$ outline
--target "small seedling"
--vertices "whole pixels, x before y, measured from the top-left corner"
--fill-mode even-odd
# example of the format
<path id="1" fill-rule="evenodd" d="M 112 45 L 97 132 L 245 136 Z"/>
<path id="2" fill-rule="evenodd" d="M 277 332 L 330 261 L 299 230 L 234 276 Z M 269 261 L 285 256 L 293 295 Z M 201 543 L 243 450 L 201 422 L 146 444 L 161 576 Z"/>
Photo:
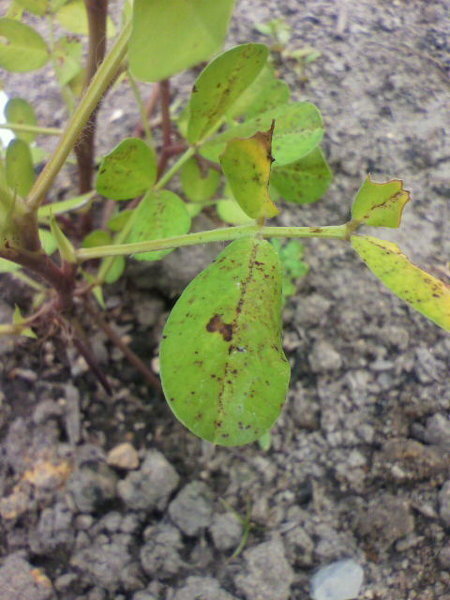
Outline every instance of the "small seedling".
<path id="1" fill-rule="evenodd" d="M 87 342 L 79 316 L 87 313 L 154 386 L 159 383 L 146 364 L 150 357 L 137 358 L 100 314 L 109 285 L 123 275 L 127 256 L 139 261 L 158 261 L 178 247 L 213 242 L 231 242 L 209 266 L 190 283 L 173 308 L 163 332 L 160 353 L 161 379 L 165 396 L 176 417 L 195 434 L 211 442 L 228 446 L 264 440 L 280 413 L 289 387 L 290 368 L 281 345 L 281 310 L 284 298 L 294 292 L 293 281 L 306 271 L 298 238 L 336 239 L 351 245 L 368 267 L 389 289 L 439 326 L 450 329 L 450 291 L 444 283 L 411 263 L 396 244 L 358 232 L 362 226 L 398 228 L 409 195 L 400 179 L 377 184 L 368 176 L 353 200 L 351 221 L 332 226 L 280 227 L 266 224 L 282 210 L 283 201 L 301 205 L 317 201 L 328 188 L 332 175 L 320 146 L 325 131 L 319 109 L 309 102 L 291 102 L 288 85 L 276 78 L 266 45 L 249 42 L 220 54 L 234 0 L 217 0 L 213 3 L 194 0 L 140 0 L 124 4 L 124 24 L 117 35 L 110 24 L 111 50 L 104 55 L 107 26 L 107 2 L 48 0 L 15 0 L 7 16 L 0 19 L 0 67 L 12 71 L 28 73 L 51 62 L 68 106 L 76 105 L 63 131 L 40 127 L 33 109 L 24 99 L 13 99 L 8 107 L 6 127 L 16 133 L 0 163 L 0 269 L 22 279 L 37 292 L 31 314 L 23 315 L 16 309 L 12 323 L 0 325 L 0 334 L 42 335 L 52 329 L 73 342 L 107 392 L 111 388 Z M 111 86 L 130 84 L 137 100 L 143 136 L 127 137 L 101 158 L 95 181 L 93 145 L 97 108 Z M 170 76 L 216 55 L 199 75 L 183 109 L 175 114 L 170 102 Z M 74 150 L 78 167 L 80 195 L 56 202 L 55 178 Z M 190 234 L 192 217 L 206 206 L 236 225 Z M 73 31 L 48 42 L 21 18 L 29 13 Z M 35 141 L 39 135 L 59 135 L 59 142 L 38 176 L 35 170 Z M 86 14 L 89 32 L 87 68 L 82 69 L 80 14 Z M 141 99 L 136 80 L 156 83 L 147 105 Z M 154 135 L 151 117 L 157 102 L 160 106 L 160 135 Z M 177 194 L 167 187 L 178 176 L 183 193 Z"/>

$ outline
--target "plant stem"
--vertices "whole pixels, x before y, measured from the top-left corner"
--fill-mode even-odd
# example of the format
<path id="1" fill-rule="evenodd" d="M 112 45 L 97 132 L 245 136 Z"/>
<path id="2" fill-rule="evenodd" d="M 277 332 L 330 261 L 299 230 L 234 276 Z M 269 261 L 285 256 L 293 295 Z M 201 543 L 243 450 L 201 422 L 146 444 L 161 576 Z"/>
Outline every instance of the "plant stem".
<path id="1" fill-rule="evenodd" d="M 68 123 L 53 154 L 33 186 L 28 198 L 29 206 L 33 209 L 37 209 L 49 190 L 55 178 L 59 172 L 93 111 L 98 104 L 119 70 L 126 51 L 131 29 L 131 23 L 127 23 L 124 27 L 111 50 L 99 68 L 81 99 L 79 104 Z"/>
<path id="2" fill-rule="evenodd" d="M 8 129 L 13 131 L 31 133 L 35 133 L 41 135 L 51 135 L 58 136 L 63 133 L 63 129 L 57 128 L 36 126 L 17 123 L 8 123 L 10 122 L 0 124 L 0 129 Z"/>
<path id="3" fill-rule="evenodd" d="M 348 236 L 347 225 L 316 227 L 277 227 L 250 225 L 204 231 L 163 239 L 119 245 L 100 246 L 92 248 L 83 248 L 76 251 L 76 258 L 81 261 L 97 258 L 130 255 L 142 252 L 161 250 L 206 243 L 229 241 L 248 236 L 256 236 L 266 238 L 310 238 L 314 237 L 318 238 L 339 239 L 346 240 Z"/>
<path id="4" fill-rule="evenodd" d="M 152 141 L 152 134 L 145 106 L 138 86 L 134 78 L 128 69 L 127 74 L 129 83 L 139 109 L 140 117 L 140 126 L 144 133 L 146 142 L 149 143 Z"/>
<path id="5" fill-rule="evenodd" d="M 168 170 L 162 176 L 157 182 L 154 187 L 155 191 L 159 190 L 165 186 L 179 170 L 183 165 L 190 158 L 194 155 L 196 150 L 195 147 L 189 147 Z"/>
<path id="6" fill-rule="evenodd" d="M 136 354 L 124 342 L 114 329 L 106 322 L 98 311 L 88 301 L 86 304 L 86 308 L 96 324 L 122 352 L 123 354 L 129 361 L 143 376 L 149 385 L 159 391 L 161 391 L 161 385 L 159 379 L 154 374 Z"/>
<path id="7" fill-rule="evenodd" d="M 87 88 L 104 58 L 106 49 L 106 27 L 108 4 L 108 0 L 84 0 L 88 20 L 89 38 L 89 46 L 86 73 L 86 77 L 84 87 Z M 75 152 L 77 159 L 79 183 L 79 193 L 82 194 L 88 191 L 92 188 L 92 183 L 94 163 L 94 145 L 96 125 L 96 118 L 98 107 L 98 103 L 86 123 L 81 133 L 78 141 L 75 147 Z"/>

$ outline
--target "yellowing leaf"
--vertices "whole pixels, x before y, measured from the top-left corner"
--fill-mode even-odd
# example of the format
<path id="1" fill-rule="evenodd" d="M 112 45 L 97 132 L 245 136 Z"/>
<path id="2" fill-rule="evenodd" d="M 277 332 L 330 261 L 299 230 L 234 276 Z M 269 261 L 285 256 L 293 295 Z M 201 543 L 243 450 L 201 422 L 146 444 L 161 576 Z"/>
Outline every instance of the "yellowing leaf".
<path id="1" fill-rule="evenodd" d="M 5 18 L 0 18 L 0 68 L 15 72 L 23 72 L 32 71 L 40 68 L 47 62 L 49 57 L 47 45 L 41 36 L 32 28 L 24 24 L 13 19 Z"/>
<path id="2" fill-rule="evenodd" d="M 351 242 L 353 247 L 369 268 L 393 293 L 410 304 L 415 309 L 444 329 L 450 330 L 450 288 L 445 283 L 413 264 L 396 244 L 368 236 L 351 236 Z"/>
<path id="3" fill-rule="evenodd" d="M 173 309 L 164 330 L 160 356 L 162 385 L 169 405 L 179 420 L 195 434 L 213 443 L 229 446 L 246 444 L 258 439 L 271 428 L 281 411 L 289 384 L 289 366 L 281 346 L 281 268 L 277 252 L 269 242 L 256 238 L 243 238 L 232 243 L 219 255 L 215 261 L 194 279 L 184 292 Z"/>
<path id="4" fill-rule="evenodd" d="M 394 228 L 399 227 L 404 206 L 410 199 L 409 192 L 403 189 L 403 181 L 399 180 L 393 180 L 383 183 L 373 182 L 369 175 L 358 192 L 353 203 L 352 210 L 352 218 L 366 225 L 381 227 L 389 227 Z"/>
<path id="5" fill-rule="evenodd" d="M 236 139 L 228 142 L 225 152 L 221 155 L 221 164 L 235 199 L 246 214 L 254 219 L 274 217 L 279 211 L 270 198 L 268 188 L 272 159 L 271 152 L 271 143 L 273 126 L 266 132 L 258 132 L 249 139 Z"/>

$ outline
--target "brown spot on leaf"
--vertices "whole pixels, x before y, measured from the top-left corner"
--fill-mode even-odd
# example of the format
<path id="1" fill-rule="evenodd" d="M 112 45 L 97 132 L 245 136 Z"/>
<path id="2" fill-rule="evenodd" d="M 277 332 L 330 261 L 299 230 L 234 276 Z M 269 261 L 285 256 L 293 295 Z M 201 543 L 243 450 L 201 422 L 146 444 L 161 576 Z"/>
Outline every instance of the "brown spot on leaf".
<path id="1" fill-rule="evenodd" d="M 207 332 L 216 332 L 220 333 L 225 341 L 231 341 L 233 334 L 233 328 L 232 324 L 223 323 L 222 316 L 223 315 L 215 314 L 210 320 L 206 326 Z"/>

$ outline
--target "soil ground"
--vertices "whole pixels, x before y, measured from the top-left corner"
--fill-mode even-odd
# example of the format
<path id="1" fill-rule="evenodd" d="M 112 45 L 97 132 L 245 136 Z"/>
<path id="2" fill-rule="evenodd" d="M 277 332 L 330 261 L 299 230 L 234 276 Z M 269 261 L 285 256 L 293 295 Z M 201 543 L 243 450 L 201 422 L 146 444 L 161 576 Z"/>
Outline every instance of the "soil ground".
<path id="1" fill-rule="evenodd" d="M 166 405 L 100 333 L 92 332 L 92 345 L 112 385 L 114 396 L 107 398 L 79 358 L 62 340 L 0 340 L 0 600 L 301 600 L 310 598 L 310 577 L 320 567 L 342 558 L 353 558 L 365 571 L 359 599 L 408 600 L 450 600 L 450 387 L 448 381 L 449 337 L 382 288 L 345 244 L 326 240 L 307 242 L 306 257 L 312 268 L 284 309 L 284 346 L 292 368 L 291 390 L 284 411 L 272 433 L 271 449 L 264 451 L 256 444 L 236 449 L 215 448 L 195 438 L 175 421 Z M 253 26 L 280 17 L 294 28 L 288 50 L 310 46 L 322 53 L 299 74 L 292 59 L 279 60 L 279 72 L 290 83 L 295 99 L 309 99 L 320 107 L 328 128 L 323 148 L 334 172 L 334 182 L 323 200 L 307 207 L 284 206 L 279 225 L 339 224 L 348 218 L 351 199 L 369 171 L 376 180 L 401 177 L 413 194 L 400 231 L 382 231 L 380 236 L 397 242 L 418 264 L 445 279 L 448 244 L 449 160 L 449 5 L 447 1 L 402 1 L 240 0 L 227 44 L 266 40 Z M 162 326 L 177 293 L 215 253 L 210 248 L 168 256 L 160 269 L 129 270 L 129 275 L 107 293 L 108 319 L 148 364 L 155 358 Z M 42 125 L 59 125 L 64 113 L 49 71 L 43 69 L 28 84 L 25 76 L 8 76 L 7 87 L 36 104 Z M 106 150 L 132 132 L 137 116 L 130 94 L 122 89 L 113 91 L 104 102 L 98 144 Z M 0 292 L 0 322 L 9 320 L 14 302 L 23 302 L 23 287 L 2 277 Z M 181 98 L 192 81 L 192 74 L 175 78 L 175 98 Z M 61 177 L 61 189 L 72 187 L 67 174 Z M 232 557 L 243 540 L 243 551 Z"/>

